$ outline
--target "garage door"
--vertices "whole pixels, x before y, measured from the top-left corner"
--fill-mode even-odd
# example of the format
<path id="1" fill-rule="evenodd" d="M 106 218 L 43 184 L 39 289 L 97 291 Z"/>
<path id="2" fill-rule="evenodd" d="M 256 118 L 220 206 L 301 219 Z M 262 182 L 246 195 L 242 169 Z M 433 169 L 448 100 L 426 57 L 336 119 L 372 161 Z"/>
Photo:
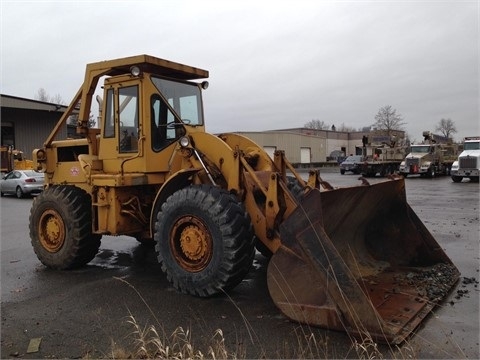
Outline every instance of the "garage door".
<path id="1" fill-rule="evenodd" d="M 300 157 L 301 163 L 310 163 L 311 157 L 311 152 L 310 148 L 305 148 L 303 147 L 300 149 L 301 151 Z"/>

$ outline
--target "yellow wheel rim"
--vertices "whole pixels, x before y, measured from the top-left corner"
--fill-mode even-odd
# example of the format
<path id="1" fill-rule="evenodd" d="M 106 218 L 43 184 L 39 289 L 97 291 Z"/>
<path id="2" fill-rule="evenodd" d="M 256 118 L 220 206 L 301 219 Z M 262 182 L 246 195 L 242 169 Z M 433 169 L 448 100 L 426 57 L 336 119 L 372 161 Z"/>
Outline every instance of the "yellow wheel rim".
<path id="1" fill-rule="evenodd" d="M 46 210 L 42 215 L 39 222 L 39 226 L 40 242 L 44 249 L 52 253 L 58 252 L 62 247 L 64 245 L 65 241 L 66 232 L 64 222 L 62 218 L 59 213 L 54 210 Z"/>
<path id="2" fill-rule="evenodd" d="M 206 268 L 212 258 L 213 252 L 213 241 L 208 229 L 200 219 L 194 216 L 185 216 L 177 221 L 172 228 L 170 236 L 170 246 L 173 255 L 178 264 L 186 271 L 191 272 L 198 272 Z"/>

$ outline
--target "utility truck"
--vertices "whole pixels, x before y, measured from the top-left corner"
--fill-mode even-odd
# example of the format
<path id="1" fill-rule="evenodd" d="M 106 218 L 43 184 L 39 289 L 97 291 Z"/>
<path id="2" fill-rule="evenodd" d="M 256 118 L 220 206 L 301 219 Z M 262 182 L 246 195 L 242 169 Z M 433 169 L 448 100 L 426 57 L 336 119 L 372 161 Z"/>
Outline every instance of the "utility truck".
<path id="1" fill-rule="evenodd" d="M 463 145 L 463 150 L 456 161 L 452 165 L 450 174 L 453 181 L 456 182 L 461 182 L 464 178 L 468 178 L 474 182 L 479 182 L 480 164 L 480 136 L 473 137 L 465 137 Z"/>
<path id="2" fill-rule="evenodd" d="M 441 175 L 449 175 L 452 165 L 458 154 L 458 146 L 447 139 L 427 131 L 423 132 L 424 141 L 420 144 L 411 145 L 410 152 L 401 163 L 399 169 L 400 174 L 406 177 L 410 175 L 418 175 L 432 178 Z"/>
<path id="3" fill-rule="evenodd" d="M 373 177 L 378 174 L 382 177 L 397 173 L 399 169 L 399 167 L 405 156 L 407 147 L 405 145 L 404 139 L 398 139 L 396 134 L 388 135 L 374 135 L 370 136 L 364 136 L 362 140 L 363 146 L 361 150 L 362 154 L 362 160 L 357 165 L 361 174 L 366 177 Z"/>
<path id="4" fill-rule="evenodd" d="M 459 279 L 458 270 L 407 202 L 404 178 L 388 180 L 376 184 L 337 188 L 325 182 L 317 170 L 311 170 L 307 180 L 297 173 L 282 151 L 275 151 L 273 160 L 256 142 L 235 133 L 211 134 L 205 131 L 202 92 L 207 88 L 209 71 L 147 55 L 129 57 L 87 64 L 83 83 L 69 106 L 40 149 L 33 151 L 35 168 L 45 174 L 45 190 L 34 200 L 30 213 L 30 235 L 33 248 L 42 264 L 53 269 L 72 269 L 85 265 L 96 256 L 103 235 L 128 235 L 142 242 L 155 244 L 156 256 L 166 277 L 177 291 L 195 296 L 208 297 L 229 291 L 242 281 L 251 268 L 256 251 L 269 258 L 266 282 L 273 301 L 286 316 L 298 322 L 349 332 L 353 335 L 363 335 L 367 332 L 378 341 L 399 343 L 412 333 L 437 303 L 443 300 Z M 92 98 L 100 78 L 104 79 L 101 117 L 98 129 L 88 127 Z M 56 140 L 59 130 L 79 103 L 77 131 L 84 138 Z M 433 273 L 442 280 L 434 283 L 427 280 Z"/>

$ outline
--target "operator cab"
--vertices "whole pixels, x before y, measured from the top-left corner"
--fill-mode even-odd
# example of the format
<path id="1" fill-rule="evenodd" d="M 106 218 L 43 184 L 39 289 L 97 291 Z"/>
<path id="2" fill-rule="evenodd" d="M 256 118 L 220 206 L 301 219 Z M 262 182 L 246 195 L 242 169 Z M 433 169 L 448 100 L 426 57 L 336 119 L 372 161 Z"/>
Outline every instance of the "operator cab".
<path id="1" fill-rule="evenodd" d="M 203 104 L 201 91 L 207 87 L 207 82 L 198 83 L 181 79 L 174 79 L 163 76 L 161 72 L 143 72 L 139 70 L 126 74 L 106 78 L 104 82 L 104 94 L 102 128 L 100 135 L 99 160 L 103 160 L 103 168 L 108 172 L 114 171 L 120 167 L 126 172 L 155 172 L 168 170 L 158 168 L 158 164 L 169 164 L 162 157 L 170 157 L 175 148 L 176 141 L 189 132 L 198 131 L 204 132 Z"/>

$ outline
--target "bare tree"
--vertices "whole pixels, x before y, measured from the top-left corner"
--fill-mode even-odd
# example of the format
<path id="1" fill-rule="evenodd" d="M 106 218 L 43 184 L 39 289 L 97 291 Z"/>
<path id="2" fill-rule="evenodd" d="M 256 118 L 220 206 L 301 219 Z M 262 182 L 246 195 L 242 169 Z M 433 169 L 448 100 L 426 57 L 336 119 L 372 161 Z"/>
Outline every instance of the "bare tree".
<path id="1" fill-rule="evenodd" d="M 353 132 L 357 130 L 353 127 L 349 126 L 346 126 L 343 122 L 338 128 L 337 126 L 337 131 L 342 132 Z"/>
<path id="2" fill-rule="evenodd" d="M 325 130 L 328 129 L 328 125 L 323 121 L 321 121 L 317 119 L 314 119 L 310 121 L 306 123 L 305 123 L 304 127 L 311 129 L 321 130 Z"/>
<path id="3" fill-rule="evenodd" d="M 53 104 L 65 105 L 65 103 L 61 96 L 58 94 L 54 95 L 54 96 L 50 98 L 50 102 L 55 103 Z"/>
<path id="4" fill-rule="evenodd" d="M 70 125 L 74 125 L 76 126 L 78 122 L 78 114 L 73 114 L 72 116 L 71 114 L 67 120 L 67 124 Z M 96 126 L 96 120 L 94 115 L 90 113 L 89 118 L 87 125 L 90 129 L 91 128 Z"/>
<path id="5" fill-rule="evenodd" d="M 439 122 L 436 128 L 436 131 L 440 131 L 447 139 L 451 138 L 454 133 L 457 133 L 456 127 L 454 123 L 450 118 L 446 119 L 442 118 Z"/>
<path id="6" fill-rule="evenodd" d="M 403 125 L 407 124 L 403 120 L 402 116 L 397 113 L 396 109 L 393 109 L 391 105 L 387 105 L 380 108 L 378 112 L 375 116 L 375 122 L 374 126 L 379 130 L 384 130 L 390 135 L 392 131 L 399 130 L 403 130 Z"/>
<path id="7" fill-rule="evenodd" d="M 49 102 L 49 98 L 50 99 L 48 94 L 44 88 L 39 88 L 41 89 L 38 89 L 37 93 L 34 98 L 37 100 L 45 102 Z"/>
<path id="8" fill-rule="evenodd" d="M 40 88 L 34 98 L 37 100 L 44 102 L 48 102 L 61 105 L 64 105 L 65 103 L 61 96 L 59 94 L 53 95 L 55 96 L 50 96 L 44 88 Z"/>

